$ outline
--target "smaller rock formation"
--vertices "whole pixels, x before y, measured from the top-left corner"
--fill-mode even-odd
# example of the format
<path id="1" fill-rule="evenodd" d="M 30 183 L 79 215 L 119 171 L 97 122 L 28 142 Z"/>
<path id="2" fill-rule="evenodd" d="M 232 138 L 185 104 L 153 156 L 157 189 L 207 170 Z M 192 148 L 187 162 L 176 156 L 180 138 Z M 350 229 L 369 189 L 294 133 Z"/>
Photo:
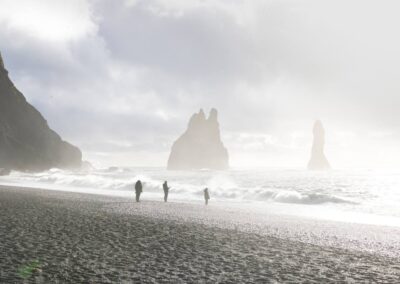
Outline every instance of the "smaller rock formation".
<path id="1" fill-rule="evenodd" d="M 317 120 L 314 125 L 313 132 L 314 140 L 313 138 L 313 143 L 310 160 L 308 164 L 308 169 L 311 170 L 326 170 L 330 169 L 330 165 L 324 153 L 325 139 L 325 131 L 323 127 L 321 120 Z"/>
<path id="2" fill-rule="evenodd" d="M 206 117 L 202 109 L 200 111 L 192 116 L 189 122 L 186 132 L 176 140 L 172 147 L 167 168 L 171 170 L 211 169 L 222 170 L 229 168 L 228 153 L 221 140 L 218 119 L 218 114 L 216 109 L 211 110 L 208 119 Z"/>

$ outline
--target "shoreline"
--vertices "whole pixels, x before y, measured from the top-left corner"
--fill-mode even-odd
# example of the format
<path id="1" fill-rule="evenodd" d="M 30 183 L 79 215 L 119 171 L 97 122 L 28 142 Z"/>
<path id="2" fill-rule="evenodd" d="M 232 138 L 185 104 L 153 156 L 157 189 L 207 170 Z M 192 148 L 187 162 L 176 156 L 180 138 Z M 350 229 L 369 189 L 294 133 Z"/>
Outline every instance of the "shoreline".
<path id="1" fill-rule="evenodd" d="M 0 259 L 0 279 L 11 282 L 21 280 L 17 273 L 17 268 L 39 257 L 42 272 L 32 275 L 30 279 L 40 283 L 59 281 L 89 281 L 109 283 L 119 281 L 123 283 L 148 282 L 219 282 L 294 281 L 392 281 L 400 277 L 399 256 L 397 252 L 400 248 L 399 233 L 395 228 L 316 221 L 288 216 L 267 215 L 263 218 L 250 212 L 236 212 L 232 208 L 224 209 L 217 206 L 150 201 L 138 203 L 128 201 L 124 198 L 36 189 L 0 186 L 0 231 L 3 242 L 0 246 L 4 253 Z"/>
<path id="2" fill-rule="evenodd" d="M 259 207 L 251 208 L 252 203 L 246 204 L 230 202 L 228 203 L 212 202 L 207 206 L 198 201 L 185 201 L 177 200 L 165 202 L 152 199 L 148 200 L 142 197 L 142 201 L 138 205 L 134 200 L 134 192 L 127 192 L 122 196 L 113 196 L 102 193 L 73 191 L 44 188 L 0 185 L 0 189 L 5 188 L 35 192 L 44 192 L 48 195 L 70 197 L 91 197 L 90 200 L 110 200 L 102 206 L 102 210 L 115 214 L 139 215 L 153 218 L 173 221 L 194 223 L 224 229 L 236 230 L 247 233 L 253 233 L 316 245 L 324 246 L 328 245 L 333 247 L 350 250 L 354 250 L 377 254 L 385 256 L 400 258 L 400 227 L 377 224 L 355 223 L 350 221 L 332 220 L 312 216 L 287 214 L 282 209 L 278 210 L 268 203 L 261 211 Z"/>
<path id="3" fill-rule="evenodd" d="M 368 225 L 400 228 L 400 217 L 396 216 L 371 213 L 348 209 L 342 210 L 327 207 L 326 203 L 320 204 L 313 204 L 290 202 L 280 202 L 253 200 L 239 200 L 223 199 L 215 200 L 213 197 L 210 203 L 212 206 L 229 207 L 236 210 L 253 211 L 261 215 L 266 214 L 283 215 L 292 216 L 296 218 L 317 220 L 327 222 L 334 222 L 364 225 Z M 78 193 L 113 197 L 120 198 L 130 199 L 134 198 L 134 191 L 132 185 L 132 190 L 113 190 L 101 188 L 71 187 L 59 185 L 21 184 L 14 182 L 7 182 L 1 181 L 0 186 L 42 190 Z M 169 202 L 184 204 L 202 205 L 204 202 L 203 198 L 190 199 L 175 195 L 172 190 L 169 197 Z M 157 192 L 144 190 L 141 199 L 147 201 L 156 202 L 162 200 L 163 194 L 161 191 Z"/>

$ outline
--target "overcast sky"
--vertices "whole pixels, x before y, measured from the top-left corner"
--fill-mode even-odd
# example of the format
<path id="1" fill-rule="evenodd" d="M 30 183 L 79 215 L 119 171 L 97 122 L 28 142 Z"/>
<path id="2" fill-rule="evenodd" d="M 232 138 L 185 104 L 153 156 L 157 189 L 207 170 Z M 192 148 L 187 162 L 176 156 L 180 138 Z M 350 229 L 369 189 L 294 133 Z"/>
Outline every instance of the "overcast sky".
<path id="1" fill-rule="evenodd" d="M 41 111 L 51 126 L 64 138 L 82 149 L 85 158 L 97 165 L 165 166 L 172 143 L 185 130 L 189 117 L 202 107 L 207 113 L 212 106 L 218 108 L 223 139 L 229 152 L 232 166 L 272 166 L 305 167 L 310 153 L 312 124 L 315 119 L 322 119 L 327 135 L 327 156 L 334 168 L 400 165 L 400 39 L 398 35 L 400 1 L 356 1 L 222 0 L 218 1 L 196 0 L 63 0 L 0 0 L 0 49 L 12 80 L 32 104 Z"/>

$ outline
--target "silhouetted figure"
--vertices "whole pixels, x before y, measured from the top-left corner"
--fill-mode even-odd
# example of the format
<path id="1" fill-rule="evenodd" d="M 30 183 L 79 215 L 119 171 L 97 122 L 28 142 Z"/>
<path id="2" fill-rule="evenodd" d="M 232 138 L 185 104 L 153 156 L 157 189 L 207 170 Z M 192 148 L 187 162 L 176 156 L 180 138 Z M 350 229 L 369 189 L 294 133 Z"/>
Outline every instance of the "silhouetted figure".
<path id="1" fill-rule="evenodd" d="M 205 187 L 204 192 L 205 205 L 208 205 L 208 201 L 210 198 L 209 192 L 207 187 L 206 189 Z"/>
<path id="2" fill-rule="evenodd" d="M 136 201 L 137 202 L 141 201 L 140 200 L 140 196 L 142 192 L 142 188 L 143 188 L 142 184 L 140 180 L 138 180 L 135 185 Z"/>
<path id="3" fill-rule="evenodd" d="M 164 202 L 167 202 L 169 190 L 170 188 L 169 189 L 168 185 L 166 180 L 163 184 L 164 198 Z"/>

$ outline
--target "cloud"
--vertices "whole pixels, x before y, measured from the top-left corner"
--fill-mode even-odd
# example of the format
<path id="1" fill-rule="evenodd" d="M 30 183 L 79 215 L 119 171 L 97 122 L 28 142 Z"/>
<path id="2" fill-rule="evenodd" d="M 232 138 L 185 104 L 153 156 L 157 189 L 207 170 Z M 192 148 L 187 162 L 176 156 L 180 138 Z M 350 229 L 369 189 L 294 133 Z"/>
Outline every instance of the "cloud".
<path id="1" fill-rule="evenodd" d="M 221 126 L 227 146 L 234 151 L 232 162 L 239 165 L 245 159 L 250 165 L 263 151 L 265 163 L 269 165 L 269 160 L 290 159 L 299 161 L 307 159 L 311 124 L 314 119 L 320 118 L 325 121 L 330 140 L 354 152 L 354 148 L 362 143 L 369 152 L 377 142 L 392 148 L 394 144 L 385 140 L 397 141 L 400 121 L 396 106 L 400 103 L 397 66 L 400 60 L 400 40 L 395 35 L 400 21 L 396 13 L 399 4 L 393 0 L 378 4 L 374 1 L 286 1 L 134 0 L 107 1 L 103 0 L 43 1 L 34 4 L 29 1 L 15 1 L 3 0 L 0 11 L 0 48 L 11 77 L 17 86 L 48 120 L 50 125 L 64 137 L 81 146 L 88 157 L 114 157 L 116 161 L 124 155 L 129 156 L 124 163 L 147 164 L 146 154 L 154 164 L 163 165 L 170 145 L 185 128 L 189 116 L 201 107 L 219 109 Z M 328 144 L 339 164 L 346 162 L 342 147 Z M 389 136 L 378 136 L 372 141 L 369 133 L 389 133 Z M 339 133 L 355 133 L 348 137 Z"/>
<path id="2" fill-rule="evenodd" d="M 35 2 L 27 0 L 16 1 L 10 0 L 2 0 L 1 4 L 3 8 L 0 11 L 0 21 L 7 29 L 22 32 L 28 36 L 39 38 L 45 41 L 63 41 L 67 40 L 78 39 L 86 35 L 95 31 L 95 24 L 90 20 L 91 14 L 89 2 L 84 0 L 72 0 L 68 1 L 56 0 L 43 0 L 39 2 Z"/>

